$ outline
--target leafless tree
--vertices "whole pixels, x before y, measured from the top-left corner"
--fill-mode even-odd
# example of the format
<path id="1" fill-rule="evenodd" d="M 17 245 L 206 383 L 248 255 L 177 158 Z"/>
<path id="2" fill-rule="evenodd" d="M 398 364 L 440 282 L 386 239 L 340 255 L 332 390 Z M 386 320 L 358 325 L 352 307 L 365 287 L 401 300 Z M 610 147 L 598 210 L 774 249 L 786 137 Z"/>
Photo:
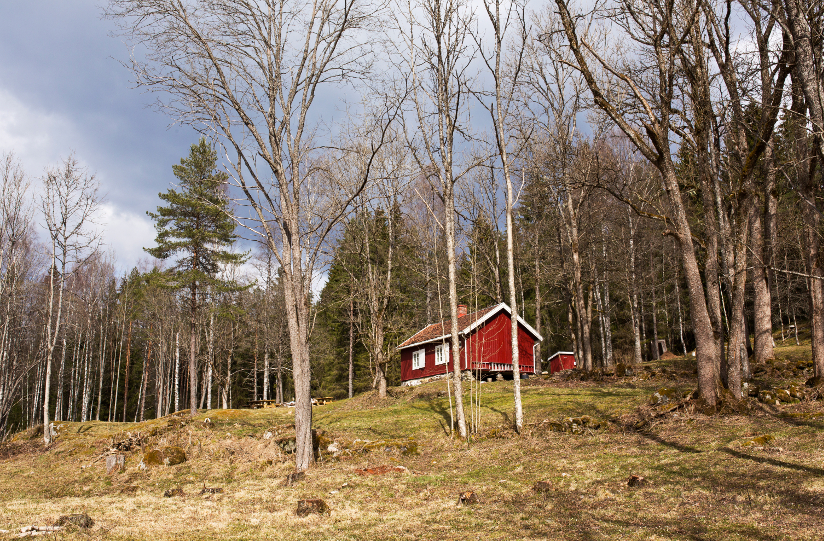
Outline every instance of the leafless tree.
<path id="1" fill-rule="evenodd" d="M 372 57 L 367 38 L 383 6 L 361 0 L 272 1 L 220 0 L 111 0 L 106 13 L 117 21 L 129 42 L 146 48 L 146 59 L 132 58 L 131 66 L 138 85 L 160 92 L 159 105 L 176 119 L 212 133 L 223 142 L 234 170 L 234 180 L 251 215 L 237 219 L 268 244 L 282 269 L 296 393 L 296 469 L 305 471 L 313 461 L 309 346 L 311 288 L 323 242 L 369 179 L 369 166 L 361 179 L 342 179 L 340 184 L 328 184 L 315 173 L 312 157 L 316 145 L 311 113 L 321 89 L 365 77 L 370 71 Z M 397 111 L 397 104 L 385 100 L 372 118 L 370 149 L 374 155 L 385 141 L 389 122 Z"/>
<path id="2" fill-rule="evenodd" d="M 511 311 L 511 357 L 514 385 L 514 422 L 516 431 L 520 432 L 523 427 L 523 409 L 521 397 L 518 328 L 518 305 L 516 288 L 513 210 L 516 202 L 515 185 L 513 178 L 514 160 L 522 143 L 517 136 L 516 111 L 518 107 L 517 92 L 521 77 L 527 37 L 525 4 L 519 1 L 484 0 L 483 5 L 491 31 L 491 44 L 486 48 L 483 35 L 476 33 L 475 38 L 480 57 L 492 82 L 492 88 L 485 92 L 474 92 L 490 117 L 494 134 L 494 154 L 500 162 L 506 188 L 506 242 L 509 300 Z"/>
<path id="3" fill-rule="evenodd" d="M 15 402 L 16 395 L 29 368 L 32 360 L 20 359 L 13 351 L 17 337 L 16 327 L 20 325 L 20 302 L 25 290 L 32 264 L 28 257 L 32 230 L 32 209 L 27 198 L 29 182 L 12 152 L 0 155 L 0 327 L 0 400 L 0 439 L 4 438 L 9 411 Z"/>
<path id="4" fill-rule="evenodd" d="M 461 381 L 459 335 L 457 309 L 456 236 L 455 185 L 472 169 L 473 163 L 461 163 L 458 145 L 469 138 L 467 117 L 468 79 L 475 53 L 469 30 L 473 20 L 472 9 L 465 0 L 434 0 L 419 2 L 398 2 L 396 25 L 402 39 L 397 55 L 403 59 L 399 70 L 412 73 L 412 100 L 414 127 L 407 132 L 411 152 L 417 166 L 429 180 L 436 185 L 444 206 L 443 228 L 446 240 L 451 338 L 451 348 L 457 427 L 461 438 L 467 438 L 467 427 L 463 402 L 463 386 Z"/>
<path id="5" fill-rule="evenodd" d="M 80 264 L 96 250 L 99 242 L 99 233 L 93 226 L 94 215 L 101 201 L 95 176 L 80 166 L 76 158 L 71 154 L 60 166 L 47 170 L 43 180 L 43 192 L 40 203 L 44 221 L 49 237 L 50 260 L 48 301 L 46 327 L 46 360 L 43 411 L 44 441 L 49 445 L 52 435 L 49 420 L 49 399 L 51 379 L 51 364 L 54 350 L 60 336 L 65 286 L 68 274 L 76 266 Z"/>

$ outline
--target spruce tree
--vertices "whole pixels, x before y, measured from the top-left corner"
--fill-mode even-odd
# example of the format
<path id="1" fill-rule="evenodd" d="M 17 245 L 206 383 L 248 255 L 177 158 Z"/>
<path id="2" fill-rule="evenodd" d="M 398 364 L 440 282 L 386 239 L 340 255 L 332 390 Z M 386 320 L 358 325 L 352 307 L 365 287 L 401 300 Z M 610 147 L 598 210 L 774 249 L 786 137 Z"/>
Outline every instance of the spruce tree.
<path id="1" fill-rule="evenodd" d="M 193 416 L 197 411 L 197 379 L 196 344 L 199 298 L 207 288 L 216 292 L 239 289 L 237 283 L 218 279 L 221 265 L 240 264 L 246 259 L 247 254 L 232 253 L 228 249 L 236 240 L 234 220 L 228 215 L 229 203 L 223 189 L 228 177 L 226 173 L 216 169 L 217 155 L 215 150 L 203 138 L 191 147 L 189 156 L 181 159 L 180 164 L 172 166 L 173 172 L 179 181 L 179 190 L 172 189 L 158 196 L 169 205 L 157 208 L 157 213 L 146 212 L 155 221 L 157 247 L 143 249 L 158 259 L 176 258 L 176 264 L 167 271 L 168 286 L 188 291 L 190 324 L 189 373 L 190 409 Z"/>

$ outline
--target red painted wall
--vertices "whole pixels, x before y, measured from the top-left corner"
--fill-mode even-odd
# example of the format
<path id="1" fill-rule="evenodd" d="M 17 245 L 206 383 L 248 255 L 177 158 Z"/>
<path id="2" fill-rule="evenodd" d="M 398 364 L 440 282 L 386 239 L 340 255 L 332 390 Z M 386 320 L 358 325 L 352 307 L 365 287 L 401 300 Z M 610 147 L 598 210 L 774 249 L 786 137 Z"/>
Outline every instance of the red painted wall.
<path id="1" fill-rule="evenodd" d="M 502 310 L 499 314 L 474 331 L 466 340 L 465 347 L 461 349 L 461 370 L 476 369 L 479 365 L 483 371 L 497 371 L 493 365 L 510 365 L 503 370 L 511 370 L 511 321 L 509 315 Z M 403 381 L 434 376 L 445 373 L 446 365 L 435 365 L 435 347 L 440 343 L 430 343 L 423 346 L 415 346 L 401 351 L 401 376 Z M 533 355 L 535 339 L 524 328 L 519 326 L 518 331 L 520 371 L 526 373 L 534 373 L 534 359 Z M 425 368 L 412 371 L 412 352 L 425 347 Z M 450 354 L 450 371 L 452 366 L 452 358 Z"/>
<path id="2" fill-rule="evenodd" d="M 401 351 L 401 375 L 402 381 L 429 377 L 446 373 L 447 369 L 447 365 L 443 364 L 439 365 L 435 365 L 435 347 L 441 345 L 439 341 L 438 343 L 429 343 L 405 349 Z M 413 352 L 421 349 L 425 349 L 425 368 L 412 370 L 412 358 Z M 451 373 L 453 364 L 452 359 L 453 354 L 450 348 L 449 355 L 449 370 Z M 465 363 L 462 355 L 461 358 L 461 370 L 465 370 Z"/>
<path id="3" fill-rule="evenodd" d="M 574 355 L 568 354 L 561 354 L 556 356 L 551 360 L 550 365 L 550 373 L 554 373 L 560 371 L 575 368 L 575 360 Z"/>

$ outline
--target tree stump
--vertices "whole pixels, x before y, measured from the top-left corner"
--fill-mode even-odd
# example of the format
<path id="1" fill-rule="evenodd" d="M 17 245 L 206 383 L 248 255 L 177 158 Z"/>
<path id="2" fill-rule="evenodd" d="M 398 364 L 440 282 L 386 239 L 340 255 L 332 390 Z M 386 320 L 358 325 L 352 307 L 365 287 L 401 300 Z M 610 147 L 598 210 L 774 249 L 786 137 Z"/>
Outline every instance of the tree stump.
<path id="1" fill-rule="evenodd" d="M 109 474 L 121 472 L 125 470 L 125 455 L 119 454 L 114 454 L 106 456 L 106 473 Z"/>

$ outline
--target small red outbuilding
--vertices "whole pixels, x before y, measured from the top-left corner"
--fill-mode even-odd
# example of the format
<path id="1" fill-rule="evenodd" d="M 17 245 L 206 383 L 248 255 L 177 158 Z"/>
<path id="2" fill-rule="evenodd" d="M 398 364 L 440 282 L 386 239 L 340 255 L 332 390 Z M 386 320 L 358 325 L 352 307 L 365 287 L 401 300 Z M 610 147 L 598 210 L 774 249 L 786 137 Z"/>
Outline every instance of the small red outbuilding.
<path id="1" fill-rule="evenodd" d="M 495 373 L 512 374 L 511 310 L 504 302 L 472 313 L 467 313 L 466 305 L 458 305 L 458 325 L 460 370 L 480 371 L 484 375 Z M 415 384 L 426 378 L 442 375 L 452 371 L 452 358 L 450 354 L 451 336 L 451 321 L 445 321 L 429 325 L 402 343 L 398 348 L 401 354 L 401 377 L 403 385 Z M 534 374 L 535 370 L 534 352 L 536 343 L 543 340 L 541 335 L 521 318 L 517 316 L 518 328 L 519 366 L 521 373 Z"/>
<path id="2" fill-rule="evenodd" d="M 575 368 L 575 358 L 573 352 L 568 352 L 558 351 L 548 359 L 549 367 L 549 372 L 552 373 Z"/>

